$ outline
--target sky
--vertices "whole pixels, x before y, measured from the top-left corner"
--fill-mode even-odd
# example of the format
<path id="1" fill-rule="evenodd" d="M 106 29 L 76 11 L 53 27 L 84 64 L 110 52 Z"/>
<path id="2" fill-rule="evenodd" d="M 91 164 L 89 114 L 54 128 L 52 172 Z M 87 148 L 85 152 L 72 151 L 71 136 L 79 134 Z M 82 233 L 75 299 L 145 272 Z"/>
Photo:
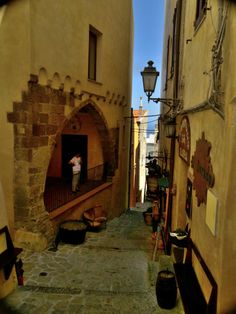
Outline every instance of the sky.
<path id="1" fill-rule="evenodd" d="M 144 110 L 148 110 L 148 115 L 157 114 L 159 113 L 159 105 L 151 101 L 148 104 L 147 97 L 143 90 L 142 78 L 140 73 L 144 68 L 149 60 L 154 61 L 154 65 L 159 72 L 161 72 L 163 39 L 164 33 L 164 4 L 165 0 L 133 0 L 134 26 L 133 74 L 132 91 L 132 107 L 136 110 L 139 106 L 140 102 L 140 97 L 142 97 L 143 107 Z M 159 76 L 157 83 L 155 92 L 151 97 L 160 97 L 160 85 L 161 81 Z M 155 117 L 150 117 L 148 126 L 149 132 L 154 129 L 155 121 Z"/>

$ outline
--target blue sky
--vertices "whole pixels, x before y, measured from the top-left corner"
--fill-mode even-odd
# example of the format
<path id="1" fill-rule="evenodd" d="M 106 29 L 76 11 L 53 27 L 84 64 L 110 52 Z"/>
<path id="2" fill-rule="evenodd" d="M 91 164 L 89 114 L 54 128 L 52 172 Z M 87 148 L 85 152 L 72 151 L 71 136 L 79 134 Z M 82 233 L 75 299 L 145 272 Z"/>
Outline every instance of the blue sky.
<path id="1" fill-rule="evenodd" d="M 149 111 L 149 114 L 155 114 L 159 113 L 159 105 L 151 101 L 148 104 L 147 98 L 143 90 L 142 79 L 140 73 L 147 64 L 147 61 L 151 60 L 154 61 L 154 66 L 156 66 L 157 70 L 161 72 L 163 39 L 164 25 L 164 0 L 133 0 L 134 26 L 134 44 L 133 67 L 132 101 L 132 107 L 135 109 L 139 107 L 140 99 L 141 95 L 143 98 L 143 108 Z M 159 76 L 157 83 L 155 94 L 153 94 L 153 97 L 160 97 L 160 78 Z M 155 125 L 150 123 L 148 129 L 153 129 Z M 149 117 L 149 121 L 155 119 Z"/>

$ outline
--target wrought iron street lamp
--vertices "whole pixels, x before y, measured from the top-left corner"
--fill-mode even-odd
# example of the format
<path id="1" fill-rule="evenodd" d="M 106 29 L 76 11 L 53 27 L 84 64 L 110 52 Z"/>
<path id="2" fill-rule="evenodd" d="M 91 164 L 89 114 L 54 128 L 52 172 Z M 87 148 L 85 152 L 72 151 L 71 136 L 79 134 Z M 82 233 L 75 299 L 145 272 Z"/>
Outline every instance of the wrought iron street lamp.
<path id="1" fill-rule="evenodd" d="M 155 91 L 156 83 L 159 73 L 153 65 L 154 63 L 152 60 L 148 61 L 148 66 L 144 68 L 144 69 L 141 73 L 141 74 L 143 81 L 143 85 L 144 91 L 146 94 L 148 98 L 148 102 L 151 100 L 157 103 L 159 102 L 163 103 L 172 109 L 172 113 L 176 112 L 176 110 L 179 110 L 181 106 L 180 100 L 176 99 L 168 98 L 151 98 L 151 96 L 154 92 Z"/>
<path id="2" fill-rule="evenodd" d="M 168 118 L 164 123 L 165 130 L 165 134 L 167 138 L 172 138 L 177 139 L 180 137 L 176 136 L 176 123 L 175 119 L 171 118 Z"/>
<path id="3" fill-rule="evenodd" d="M 143 85 L 144 91 L 146 94 L 148 98 L 148 102 L 151 100 L 155 102 L 156 103 L 160 102 L 169 107 L 169 110 L 162 115 L 162 118 L 165 126 L 166 136 L 169 138 L 179 138 L 175 136 L 176 125 L 175 118 L 182 108 L 182 105 L 180 100 L 179 99 L 169 98 L 153 98 L 151 97 L 155 90 L 157 79 L 159 75 L 159 73 L 153 65 L 155 63 L 152 61 L 148 61 L 148 66 L 144 68 L 144 69 L 141 73 L 143 81 Z"/>
<path id="4" fill-rule="evenodd" d="M 141 73 L 143 81 L 144 92 L 145 92 L 148 98 L 148 100 L 149 102 L 151 98 L 150 98 L 153 93 L 155 89 L 157 79 L 159 75 L 159 72 L 155 69 L 157 68 L 153 67 L 154 62 L 150 60 L 149 62 L 148 60 L 148 66 L 144 68 L 144 69 Z"/>

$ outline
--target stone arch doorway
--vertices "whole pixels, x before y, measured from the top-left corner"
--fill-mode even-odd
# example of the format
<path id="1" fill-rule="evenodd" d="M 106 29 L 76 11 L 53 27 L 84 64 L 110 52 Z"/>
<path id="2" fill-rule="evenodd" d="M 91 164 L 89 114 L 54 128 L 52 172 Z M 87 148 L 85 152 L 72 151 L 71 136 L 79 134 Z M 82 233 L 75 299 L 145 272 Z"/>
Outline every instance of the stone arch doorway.
<path id="1" fill-rule="evenodd" d="M 105 120 L 102 113 L 94 102 L 89 101 L 83 103 L 74 109 L 58 131 L 51 157 L 48 169 L 44 195 L 45 207 L 49 212 L 68 202 L 76 196 L 71 194 L 71 174 L 72 176 L 71 166 L 67 163 L 75 154 L 80 153 L 82 158 L 81 182 L 81 189 L 80 194 L 91 189 L 104 182 L 109 174 L 110 177 L 115 173 L 111 171 L 114 163 L 114 158 L 112 157 L 111 144 L 111 137 Z M 85 190 L 83 184 L 88 184 Z"/>
<path id="2" fill-rule="evenodd" d="M 95 125 L 101 141 L 101 148 L 103 161 L 107 164 L 107 175 L 114 175 L 115 146 L 112 144 L 113 140 L 113 130 L 108 128 L 107 122 L 98 106 L 91 100 L 84 101 L 79 104 L 75 104 L 75 98 L 73 94 L 65 91 L 62 88 L 56 89 L 49 84 L 44 86 L 38 83 L 38 76 L 32 74 L 28 85 L 28 90 L 23 92 L 21 101 L 13 103 L 13 111 L 7 114 L 8 122 L 14 124 L 14 175 L 13 179 L 14 185 L 14 200 L 15 228 L 39 234 L 47 239 L 47 243 L 54 238 L 55 231 L 55 227 L 49 218 L 49 213 L 45 210 L 44 199 L 45 185 L 49 164 L 56 146 L 58 137 L 61 136 L 62 132 L 67 124 L 72 122 L 77 117 L 81 118 L 84 115 L 89 116 Z M 72 109 L 70 115 L 66 115 L 66 106 Z"/>
<path id="3" fill-rule="evenodd" d="M 71 166 L 67 163 L 76 153 L 80 153 L 82 158 L 81 182 L 81 193 L 84 193 L 83 184 L 90 184 L 85 190 L 95 187 L 105 181 L 108 176 L 114 176 L 114 158 L 111 158 L 112 154 L 111 147 L 111 135 L 112 131 L 109 131 L 107 123 L 97 104 L 90 100 L 81 103 L 78 107 L 74 108 L 63 124 L 58 130 L 53 151 L 51 157 L 47 173 L 47 177 L 44 196 L 45 206 L 48 211 L 55 209 L 64 203 L 69 202 L 75 195 L 71 196 Z M 56 188 L 61 189 L 59 198 L 62 199 L 57 202 Z"/>

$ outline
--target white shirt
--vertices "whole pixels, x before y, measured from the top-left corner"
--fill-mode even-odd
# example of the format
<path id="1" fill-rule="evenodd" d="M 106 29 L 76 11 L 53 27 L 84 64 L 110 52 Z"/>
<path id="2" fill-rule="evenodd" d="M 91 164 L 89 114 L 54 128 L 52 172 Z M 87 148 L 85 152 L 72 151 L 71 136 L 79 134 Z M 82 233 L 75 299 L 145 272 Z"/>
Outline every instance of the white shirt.
<path id="1" fill-rule="evenodd" d="M 73 174 L 75 174 L 81 171 L 81 163 L 80 165 L 81 161 L 81 158 L 79 157 L 75 157 L 77 156 L 73 157 L 70 161 L 71 164 L 73 164 L 72 170 Z"/>

